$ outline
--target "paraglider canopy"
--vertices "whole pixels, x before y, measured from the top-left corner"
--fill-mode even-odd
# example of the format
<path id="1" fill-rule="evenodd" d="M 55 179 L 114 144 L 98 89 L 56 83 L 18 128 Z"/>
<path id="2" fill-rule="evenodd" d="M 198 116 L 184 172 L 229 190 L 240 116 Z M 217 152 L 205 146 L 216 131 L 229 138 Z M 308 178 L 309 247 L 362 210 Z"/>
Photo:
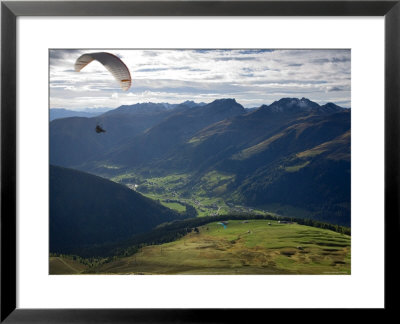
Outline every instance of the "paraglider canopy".
<path id="1" fill-rule="evenodd" d="M 75 71 L 77 72 L 81 71 L 84 67 L 94 60 L 96 60 L 102 64 L 114 77 L 119 83 L 121 88 L 126 91 L 131 87 L 132 79 L 129 70 L 122 60 L 116 56 L 110 53 L 104 52 L 99 52 L 95 53 L 89 53 L 81 55 L 75 62 Z"/>

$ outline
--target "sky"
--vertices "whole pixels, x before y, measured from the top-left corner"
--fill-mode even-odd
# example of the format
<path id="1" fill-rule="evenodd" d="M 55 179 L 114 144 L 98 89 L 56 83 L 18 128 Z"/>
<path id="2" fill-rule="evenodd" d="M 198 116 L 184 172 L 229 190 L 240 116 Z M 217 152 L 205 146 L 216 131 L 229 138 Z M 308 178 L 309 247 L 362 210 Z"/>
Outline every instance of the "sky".
<path id="1" fill-rule="evenodd" d="M 208 103 L 216 99 L 233 98 L 247 108 L 258 107 L 286 97 L 299 98 L 305 97 L 320 104 L 332 102 L 343 107 L 351 107 L 351 51 L 339 49 L 331 50 L 289 50 L 245 49 L 226 50 L 218 49 L 178 50 L 139 50 L 97 49 L 93 50 L 53 49 L 49 51 L 50 77 L 50 108 L 62 108 L 76 110 L 91 108 L 111 108 L 145 102 L 154 102 L 179 103 L 189 100 Z M 101 63 L 93 61 L 79 72 L 74 72 L 74 63 L 81 54 L 105 51 L 117 55 L 129 68 L 132 79 L 132 87 L 127 91 L 123 91 L 117 82 Z"/>

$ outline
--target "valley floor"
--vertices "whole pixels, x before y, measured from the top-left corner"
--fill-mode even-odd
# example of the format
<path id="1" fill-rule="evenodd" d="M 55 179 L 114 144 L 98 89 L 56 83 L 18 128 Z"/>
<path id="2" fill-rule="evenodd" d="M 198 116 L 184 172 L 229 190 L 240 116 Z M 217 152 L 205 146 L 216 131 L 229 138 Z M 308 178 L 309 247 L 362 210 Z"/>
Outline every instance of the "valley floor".
<path id="1" fill-rule="evenodd" d="M 187 212 L 186 206 L 191 206 L 196 212 L 196 216 L 213 216 L 230 214 L 235 213 L 246 213 L 262 215 L 267 213 L 276 215 L 283 212 L 287 215 L 295 215 L 303 217 L 310 217 L 310 212 L 288 206 L 282 206 L 278 204 L 266 206 L 263 209 L 241 205 L 237 203 L 227 202 L 223 196 L 227 185 L 234 179 L 233 175 L 211 171 L 201 178 L 197 185 L 191 187 L 190 195 L 187 190 L 187 186 L 193 175 L 187 173 L 177 174 L 171 174 L 166 176 L 146 178 L 131 172 L 123 173 L 117 176 L 111 177 L 110 180 L 123 184 L 147 197 L 158 201 L 165 206 L 181 213 Z M 140 185 L 134 183 L 136 179 L 140 179 Z"/>
<path id="2" fill-rule="evenodd" d="M 227 223 L 225 229 L 221 223 L 215 222 L 199 227 L 197 232 L 193 232 L 176 241 L 160 245 L 145 246 L 132 256 L 118 258 L 111 262 L 98 265 L 91 268 L 85 273 L 110 274 L 257 274 L 350 274 L 351 270 L 351 240 L 350 236 L 324 229 L 295 224 L 283 224 L 276 221 L 260 220 L 234 220 Z"/>

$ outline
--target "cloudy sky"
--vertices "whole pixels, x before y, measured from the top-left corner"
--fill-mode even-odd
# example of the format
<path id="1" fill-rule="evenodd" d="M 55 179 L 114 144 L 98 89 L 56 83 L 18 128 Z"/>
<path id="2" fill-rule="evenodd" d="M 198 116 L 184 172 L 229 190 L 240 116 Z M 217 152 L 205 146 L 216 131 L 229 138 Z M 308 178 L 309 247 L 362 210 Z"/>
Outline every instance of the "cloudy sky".
<path id="1" fill-rule="evenodd" d="M 199 102 L 210 102 L 216 99 L 227 98 L 234 98 L 245 107 L 249 108 L 271 103 L 284 97 L 307 98 L 320 104 L 333 102 L 344 107 L 351 107 L 351 50 L 169 50 L 50 50 L 50 108 L 64 108 L 77 110 L 86 108 L 115 107 L 122 105 L 144 102 L 159 102 L 178 103 L 188 100 Z M 79 72 L 74 72 L 74 63 L 81 54 L 104 51 L 117 55 L 121 58 L 130 70 L 132 78 L 132 87 L 127 91 L 123 91 L 110 73 L 95 60 Z"/>

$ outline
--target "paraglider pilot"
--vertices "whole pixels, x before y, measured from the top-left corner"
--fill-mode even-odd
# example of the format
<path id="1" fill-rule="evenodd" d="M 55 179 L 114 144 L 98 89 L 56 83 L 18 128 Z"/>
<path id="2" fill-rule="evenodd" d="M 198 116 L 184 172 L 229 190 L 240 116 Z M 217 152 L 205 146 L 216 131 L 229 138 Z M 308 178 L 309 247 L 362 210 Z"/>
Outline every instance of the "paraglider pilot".
<path id="1" fill-rule="evenodd" d="M 95 131 L 97 132 L 95 133 L 99 133 L 106 132 L 100 125 L 96 125 Z"/>

